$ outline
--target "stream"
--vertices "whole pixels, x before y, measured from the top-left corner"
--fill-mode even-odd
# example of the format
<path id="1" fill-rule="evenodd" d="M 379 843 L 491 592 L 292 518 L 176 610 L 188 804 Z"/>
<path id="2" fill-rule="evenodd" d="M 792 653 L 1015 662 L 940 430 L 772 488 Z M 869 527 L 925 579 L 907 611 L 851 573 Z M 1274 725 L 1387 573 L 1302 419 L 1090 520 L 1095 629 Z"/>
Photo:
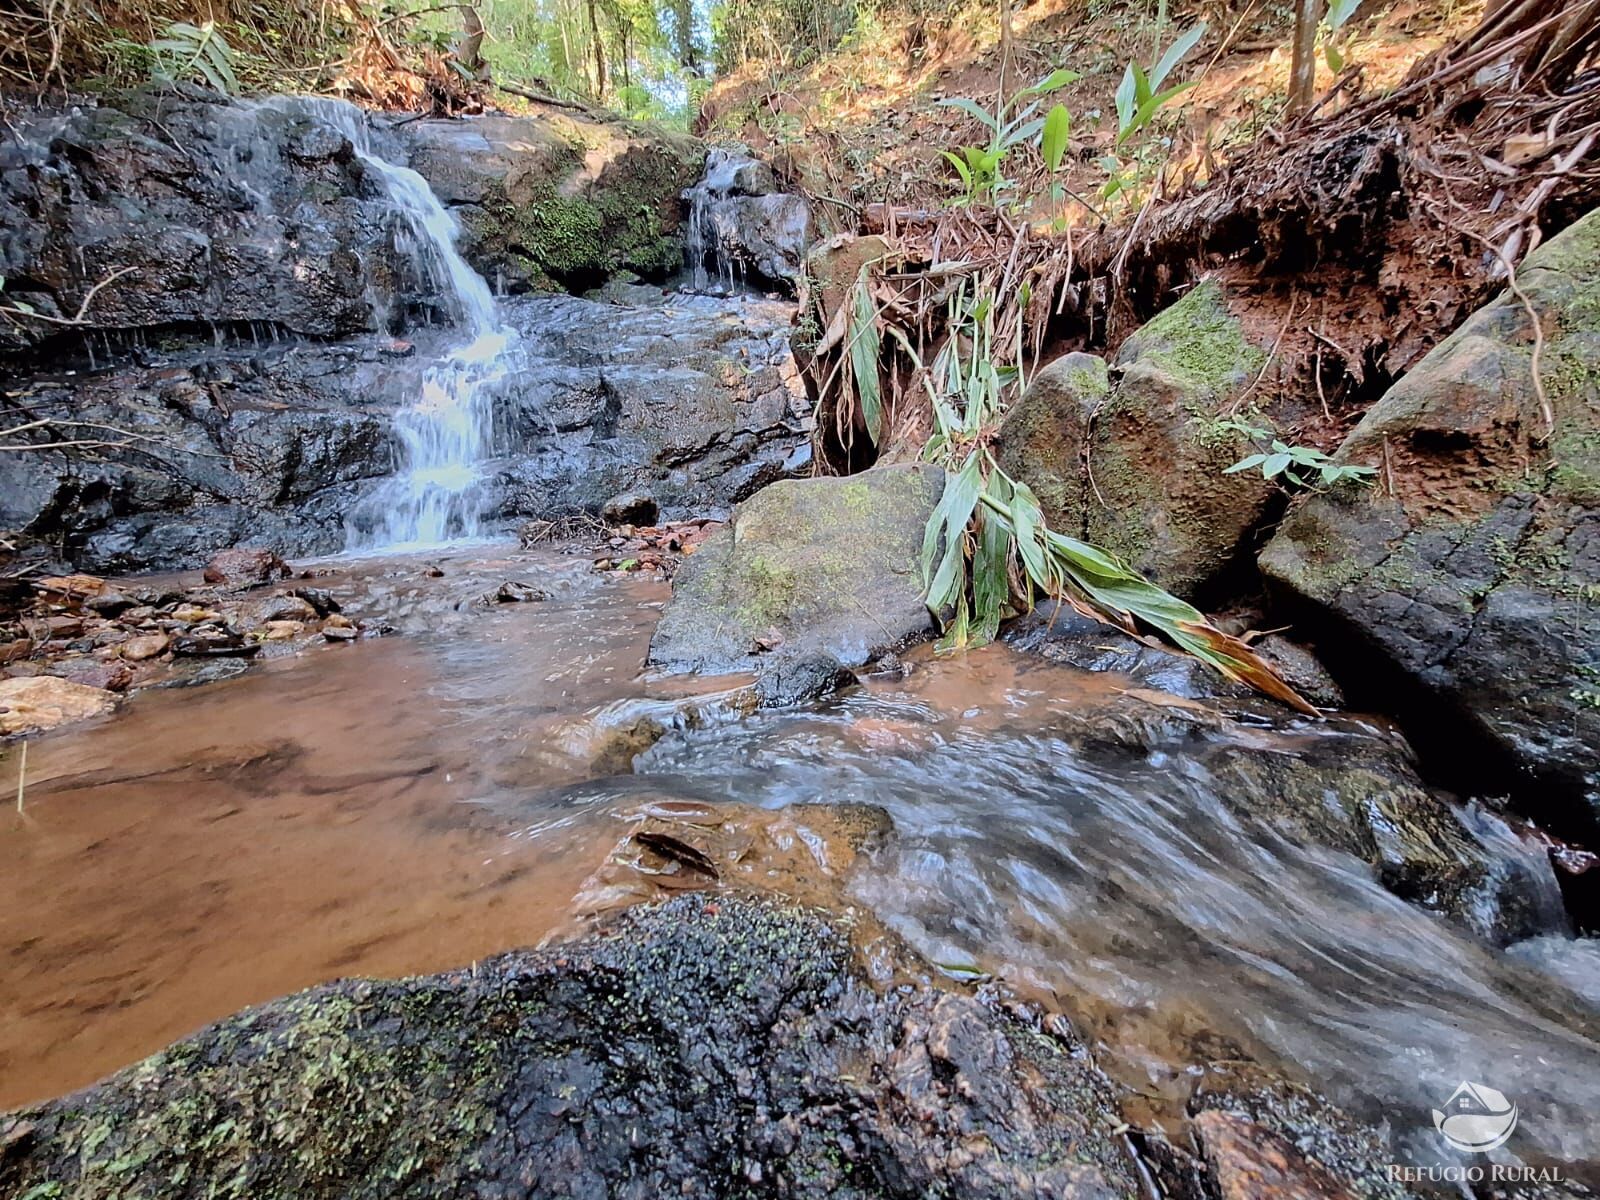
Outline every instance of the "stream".
<path id="1" fill-rule="evenodd" d="M 671 731 L 621 773 L 596 773 L 592 730 L 629 701 L 666 702 L 738 681 L 641 677 L 646 645 L 668 588 L 650 579 L 593 575 L 584 557 L 484 546 L 315 564 L 351 613 L 382 612 L 402 634 L 280 658 L 204 688 L 144 691 L 116 717 L 33 744 L 23 813 L 8 814 L 0 908 L 7 912 L 0 994 L 0 1108 L 80 1087 L 231 1011 L 328 978 L 435 971 L 574 929 L 575 899 L 645 802 L 757 806 L 872 804 L 888 812 L 894 832 L 845 875 L 843 900 L 938 964 L 950 986 L 987 974 L 1065 1014 L 1092 1039 L 1105 1066 L 1149 1101 L 1153 1118 L 1175 1117 L 1197 1062 L 1247 1054 L 1281 1066 L 1363 1115 L 1418 1133 L 1459 1078 L 1489 1078 L 1522 1106 L 1525 1144 L 1560 1162 L 1594 1161 L 1600 1064 L 1594 1011 L 1514 952 L 1508 957 L 1381 888 L 1363 862 L 1297 847 L 1222 807 L 1207 754 L 1124 758 L 1087 747 L 1069 731 L 1072 717 L 1132 685 L 996 645 L 954 660 L 916 651 L 906 678 L 877 678 L 833 701 Z M 1390 738 L 1380 722 L 1341 720 L 1214 732 L 1207 741 L 1256 754 L 1294 754 L 1314 741 Z M 481 606 L 474 598 L 510 577 L 551 593 L 545 603 Z"/>

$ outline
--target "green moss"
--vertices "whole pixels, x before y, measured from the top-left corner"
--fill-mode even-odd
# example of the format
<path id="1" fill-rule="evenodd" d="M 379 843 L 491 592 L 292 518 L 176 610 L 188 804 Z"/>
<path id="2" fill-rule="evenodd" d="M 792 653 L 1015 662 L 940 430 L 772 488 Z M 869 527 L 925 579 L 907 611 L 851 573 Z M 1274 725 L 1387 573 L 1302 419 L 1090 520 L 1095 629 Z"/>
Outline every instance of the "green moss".
<path id="1" fill-rule="evenodd" d="M 1221 284 L 1207 279 L 1144 325 L 1128 342 L 1121 357 L 1125 362 L 1136 361 L 1159 370 L 1191 388 L 1203 391 L 1215 400 L 1226 396 L 1265 365 L 1266 353 L 1246 341 L 1240 323 L 1228 309 Z"/>

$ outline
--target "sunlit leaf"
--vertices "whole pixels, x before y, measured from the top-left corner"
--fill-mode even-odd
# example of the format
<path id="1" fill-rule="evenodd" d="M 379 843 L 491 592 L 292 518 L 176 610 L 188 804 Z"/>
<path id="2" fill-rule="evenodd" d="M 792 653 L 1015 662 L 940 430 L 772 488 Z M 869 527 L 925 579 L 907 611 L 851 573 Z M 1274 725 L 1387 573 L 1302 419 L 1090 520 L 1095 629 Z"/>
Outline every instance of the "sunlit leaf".
<path id="1" fill-rule="evenodd" d="M 1050 111 L 1044 121 L 1041 139 L 1041 151 L 1047 166 L 1051 172 L 1058 171 L 1068 146 L 1070 130 L 1070 114 L 1064 105 L 1056 104 Z"/>
<path id="2" fill-rule="evenodd" d="M 1201 22 L 1187 31 L 1172 43 L 1161 57 L 1150 73 L 1150 85 L 1152 89 L 1159 89 L 1163 81 L 1171 71 L 1195 46 L 1204 35 L 1208 27 L 1205 22 Z"/>

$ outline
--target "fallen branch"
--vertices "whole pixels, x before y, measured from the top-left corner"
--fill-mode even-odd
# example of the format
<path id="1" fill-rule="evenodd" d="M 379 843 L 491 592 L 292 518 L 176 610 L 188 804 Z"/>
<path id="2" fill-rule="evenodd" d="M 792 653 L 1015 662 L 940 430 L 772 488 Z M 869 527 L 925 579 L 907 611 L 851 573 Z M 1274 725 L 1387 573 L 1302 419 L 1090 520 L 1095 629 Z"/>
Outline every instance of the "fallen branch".
<path id="1" fill-rule="evenodd" d="M 98 293 L 109 284 L 135 270 L 132 265 L 112 272 L 91 287 L 85 295 L 76 313 L 71 317 L 62 317 L 39 313 L 30 309 L 7 306 L 0 306 L 0 312 L 12 318 L 26 318 L 62 326 L 81 326 L 89 324 L 86 317 L 89 308 Z"/>

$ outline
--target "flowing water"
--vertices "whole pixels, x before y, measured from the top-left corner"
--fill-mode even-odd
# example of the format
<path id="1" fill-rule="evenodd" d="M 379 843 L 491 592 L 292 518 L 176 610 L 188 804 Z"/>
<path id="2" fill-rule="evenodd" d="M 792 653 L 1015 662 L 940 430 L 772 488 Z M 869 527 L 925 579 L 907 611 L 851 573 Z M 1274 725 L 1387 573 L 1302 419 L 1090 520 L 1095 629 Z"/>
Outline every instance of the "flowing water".
<path id="1" fill-rule="evenodd" d="M 570 928 L 582 880 L 604 864 L 639 805 L 662 800 L 792 811 L 799 805 L 873 804 L 889 813 L 894 833 L 844 880 L 842 899 L 912 944 L 954 980 L 985 972 L 1069 1015 L 1099 1048 L 1101 1062 L 1145 1097 L 1155 1118 L 1177 1114 L 1198 1063 L 1248 1055 L 1278 1066 L 1407 1137 L 1432 1137 L 1428 1114 L 1464 1078 L 1488 1082 L 1520 1103 L 1519 1150 L 1545 1162 L 1600 1161 L 1600 1051 L 1595 1010 L 1518 954 L 1506 955 L 1383 890 L 1363 862 L 1292 845 L 1221 804 L 1225 778 L 1210 749 L 1277 755 L 1392 736 L 1362 720 L 1211 731 L 1155 759 L 1090 749 L 1073 729 L 1128 685 L 997 646 L 950 661 L 917 652 L 908 678 L 878 680 L 833 702 L 673 731 L 633 762 L 595 755 L 597 735 L 629 713 L 724 681 L 651 679 L 640 671 L 665 584 L 590 575 L 585 559 L 467 547 L 431 559 L 403 556 L 331 565 L 327 580 L 352 611 L 387 615 L 404 635 L 315 650 L 206 688 L 139 693 L 115 719 L 33 742 L 26 810 L 0 825 L 0 962 L 0 1108 L 77 1087 L 235 1009 L 332 976 L 433 971 Z M 552 592 L 547 603 L 481 607 L 473 598 L 509 578 Z"/>
<path id="2" fill-rule="evenodd" d="M 280 98 L 263 103 L 307 115 L 348 137 L 358 158 L 378 181 L 397 218 L 396 248 L 448 303 L 447 318 L 461 330 L 462 341 L 423 372 L 418 393 L 397 411 L 393 428 L 401 450 L 396 472 L 356 506 L 347 523 L 347 544 L 351 550 L 439 546 L 453 540 L 478 538 L 482 533 L 483 469 L 493 452 L 493 402 L 495 385 L 504 378 L 516 331 L 500 321 L 489 285 L 465 260 L 456 247 L 460 227 L 420 174 L 386 156 L 363 111 L 345 102 L 319 98 Z"/>

